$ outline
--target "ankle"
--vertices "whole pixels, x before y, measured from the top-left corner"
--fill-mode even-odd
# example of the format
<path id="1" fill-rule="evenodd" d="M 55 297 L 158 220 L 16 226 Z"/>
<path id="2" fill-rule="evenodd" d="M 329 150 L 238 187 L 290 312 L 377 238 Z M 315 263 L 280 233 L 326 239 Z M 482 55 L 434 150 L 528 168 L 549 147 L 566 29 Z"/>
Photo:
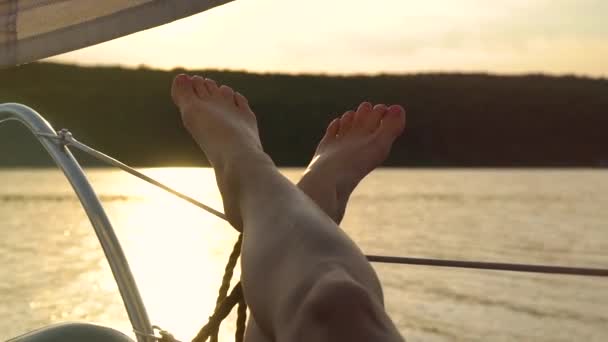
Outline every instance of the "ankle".
<path id="1" fill-rule="evenodd" d="M 304 173 L 297 185 L 300 190 L 301 190 L 329 216 L 334 222 L 338 223 L 341 221 L 340 206 L 336 186 L 336 181 L 334 178 L 330 178 L 332 174 L 324 174 L 319 170 L 315 168 L 309 168 Z"/>
<path id="2" fill-rule="evenodd" d="M 223 201 L 224 211 L 230 224 L 234 226 L 237 230 L 242 231 L 243 227 L 242 216 L 244 198 L 259 193 L 259 184 L 263 184 L 265 178 L 276 169 L 270 157 L 263 152 L 258 150 L 257 152 L 237 154 L 233 154 L 213 164 L 217 182 Z"/>

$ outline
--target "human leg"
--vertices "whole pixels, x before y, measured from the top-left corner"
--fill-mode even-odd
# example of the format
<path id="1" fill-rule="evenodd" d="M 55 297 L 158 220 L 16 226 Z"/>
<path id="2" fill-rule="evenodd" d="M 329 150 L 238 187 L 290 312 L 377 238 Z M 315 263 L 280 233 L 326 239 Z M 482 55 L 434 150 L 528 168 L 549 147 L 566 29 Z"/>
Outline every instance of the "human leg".
<path id="1" fill-rule="evenodd" d="M 340 224 L 347 206 L 349 197 L 356 186 L 365 176 L 383 162 L 387 155 L 393 142 L 400 132 L 391 132 L 385 131 L 380 135 L 370 138 L 380 126 L 381 119 L 391 110 L 401 110 L 400 108 L 378 105 L 372 108 L 370 103 L 362 103 L 356 111 L 349 111 L 332 121 L 327 128 L 325 134 L 319 143 L 314 155 L 303 176 L 297 186 L 317 204 L 336 224 Z M 269 342 L 270 340 L 257 325 L 254 317 L 250 316 L 247 327 L 246 336 L 246 342 Z"/>
<path id="2" fill-rule="evenodd" d="M 359 326 L 365 333 L 357 334 L 358 338 L 380 336 L 388 340 L 399 339 L 398 334 L 383 309 L 381 287 L 373 270 L 357 246 L 302 192 L 280 174 L 270 159 L 261 149 L 254 115 L 243 97 L 224 86 L 219 87 L 212 81 L 180 75 L 175 79 L 172 95 L 181 112 L 184 124 L 207 155 L 215 170 L 229 221 L 244 232 L 242 271 L 242 281 L 246 298 L 260 327 L 267 335 L 276 340 L 302 338 L 309 336 L 335 338 L 334 333 L 347 339 L 353 328 L 344 324 L 345 314 L 364 323 Z M 337 329 L 328 332 L 314 319 L 319 313 Z M 396 113 L 378 131 L 394 130 L 388 123 L 395 122 L 404 113 Z M 337 315 L 325 308 L 327 304 L 341 304 L 337 308 L 351 308 Z"/>

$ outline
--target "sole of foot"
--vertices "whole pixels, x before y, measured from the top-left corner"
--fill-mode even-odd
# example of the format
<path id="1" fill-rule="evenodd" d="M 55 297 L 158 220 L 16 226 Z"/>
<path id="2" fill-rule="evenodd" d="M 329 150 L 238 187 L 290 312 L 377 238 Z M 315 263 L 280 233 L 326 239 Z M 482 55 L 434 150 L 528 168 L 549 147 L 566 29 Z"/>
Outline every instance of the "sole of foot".
<path id="1" fill-rule="evenodd" d="M 187 75 L 181 74 L 174 78 L 171 92 L 173 100 L 179 109 L 184 126 L 205 153 L 216 174 L 217 183 L 223 198 L 225 212 L 230 223 L 238 229 L 242 229 L 242 222 L 238 208 L 239 189 L 248 181 L 247 174 L 251 174 L 262 167 L 274 166 L 271 160 L 264 152 L 261 145 L 255 115 L 249 106 L 248 100 L 244 96 L 225 85 L 218 86 L 213 80 L 197 76 L 191 77 Z"/>

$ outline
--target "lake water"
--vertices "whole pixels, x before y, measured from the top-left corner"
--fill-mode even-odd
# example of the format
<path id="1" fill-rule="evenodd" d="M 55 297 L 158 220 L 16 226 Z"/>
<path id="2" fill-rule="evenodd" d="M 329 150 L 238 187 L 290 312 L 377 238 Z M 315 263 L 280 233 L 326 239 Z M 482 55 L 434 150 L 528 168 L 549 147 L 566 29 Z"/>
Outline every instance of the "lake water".
<path id="1" fill-rule="evenodd" d="M 384 169 L 375 172 L 363 182 L 353 195 L 342 226 L 367 253 L 374 254 L 598 267 L 608 268 L 608 172 L 600 170 L 427 170 Z M 57 170 L 0 170 L 0 339 L 6 339 L 47 324 L 63 321 L 90 321 L 114 327 L 132 336 L 131 328 L 111 273 L 88 220 L 64 178 Z M 388 311 L 407 341 L 608 341 L 608 279 L 557 275 L 546 275 L 375 264 L 383 285 Z M 220 220 L 181 200 L 172 197 L 125 173 L 106 169 L 94 169 L 87 172 L 106 208 L 124 248 L 152 321 L 184 340 L 192 339 L 212 311 L 225 262 L 236 236 L 232 229 Z M 165 168 L 142 171 L 190 194 L 207 204 L 221 209 L 221 202 L 210 169 Z M 222 329 L 222 340 L 231 341 L 234 330 L 234 318 Z M 289 178 L 296 179 L 302 170 L 284 169 Z"/>

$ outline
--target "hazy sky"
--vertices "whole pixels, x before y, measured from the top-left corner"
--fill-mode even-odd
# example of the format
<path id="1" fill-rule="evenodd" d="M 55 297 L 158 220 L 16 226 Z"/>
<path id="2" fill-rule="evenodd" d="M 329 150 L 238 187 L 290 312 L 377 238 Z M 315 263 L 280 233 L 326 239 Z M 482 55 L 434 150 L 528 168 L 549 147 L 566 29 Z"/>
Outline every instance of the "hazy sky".
<path id="1" fill-rule="evenodd" d="M 132 66 L 143 64 L 153 67 L 167 69 L 176 67 L 245 69 L 256 71 L 349 73 L 440 71 L 484 71 L 505 73 L 541 72 L 557 74 L 569 73 L 608 77 L 608 0 L 337 0 L 238 0 L 227 5 L 160 27 L 92 47 L 52 58 L 56 60 L 90 64 L 118 64 Z"/>

